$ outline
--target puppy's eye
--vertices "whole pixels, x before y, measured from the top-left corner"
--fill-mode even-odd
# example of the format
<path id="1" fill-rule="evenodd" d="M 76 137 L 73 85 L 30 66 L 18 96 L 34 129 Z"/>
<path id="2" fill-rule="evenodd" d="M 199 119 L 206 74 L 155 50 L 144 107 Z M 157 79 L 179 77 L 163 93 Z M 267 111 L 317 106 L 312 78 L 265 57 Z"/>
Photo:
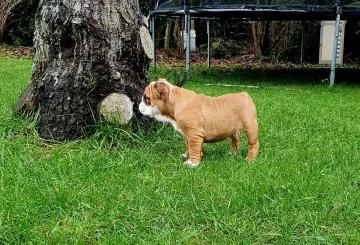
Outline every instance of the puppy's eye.
<path id="1" fill-rule="evenodd" d="M 144 96 L 144 101 L 146 105 L 150 105 L 150 98 L 146 96 Z"/>

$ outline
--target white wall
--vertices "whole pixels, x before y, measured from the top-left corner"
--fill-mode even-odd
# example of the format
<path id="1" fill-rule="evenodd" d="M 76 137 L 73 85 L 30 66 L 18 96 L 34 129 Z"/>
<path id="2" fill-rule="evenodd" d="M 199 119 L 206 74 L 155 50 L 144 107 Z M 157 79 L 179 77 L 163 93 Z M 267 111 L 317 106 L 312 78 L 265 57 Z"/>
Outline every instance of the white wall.
<path id="1" fill-rule="evenodd" d="M 321 21 L 320 40 L 319 64 L 331 64 L 333 47 L 334 34 L 335 30 L 335 21 Z M 336 63 L 342 65 L 343 63 L 344 38 L 345 32 L 345 27 L 346 21 L 341 21 L 340 24 L 340 30 L 341 30 L 339 42 L 339 50 L 337 58 Z"/>

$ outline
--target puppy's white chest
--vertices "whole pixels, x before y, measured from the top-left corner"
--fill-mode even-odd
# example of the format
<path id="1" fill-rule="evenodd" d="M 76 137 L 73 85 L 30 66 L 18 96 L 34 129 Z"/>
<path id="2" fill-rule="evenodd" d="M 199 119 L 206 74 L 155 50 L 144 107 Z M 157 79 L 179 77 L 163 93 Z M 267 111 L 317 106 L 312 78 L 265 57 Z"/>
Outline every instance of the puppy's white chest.
<path id="1" fill-rule="evenodd" d="M 184 135 L 183 131 L 179 128 L 178 129 L 176 121 L 172 119 L 167 117 L 160 114 L 154 116 L 156 120 L 163 122 L 169 123 L 173 126 L 174 130 L 178 132 L 182 135 Z"/>

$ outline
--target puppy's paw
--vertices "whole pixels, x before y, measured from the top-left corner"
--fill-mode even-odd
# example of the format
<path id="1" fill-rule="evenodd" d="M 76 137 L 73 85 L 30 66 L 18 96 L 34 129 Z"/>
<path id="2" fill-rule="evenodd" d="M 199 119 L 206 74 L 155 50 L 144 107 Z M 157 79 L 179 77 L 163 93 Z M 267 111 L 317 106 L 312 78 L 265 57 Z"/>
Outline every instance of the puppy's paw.
<path id="1" fill-rule="evenodd" d="M 256 156 L 257 155 L 249 155 L 246 157 L 246 161 L 251 161 L 255 160 Z"/>
<path id="2" fill-rule="evenodd" d="M 184 159 L 188 159 L 188 153 L 186 152 L 182 154 L 181 153 L 181 157 Z"/>
<path id="3" fill-rule="evenodd" d="M 195 168 L 201 163 L 199 162 L 194 162 L 194 163 L 190 160 L 188 160 L 183 163 L 188 166 L 190 168 Z"/>

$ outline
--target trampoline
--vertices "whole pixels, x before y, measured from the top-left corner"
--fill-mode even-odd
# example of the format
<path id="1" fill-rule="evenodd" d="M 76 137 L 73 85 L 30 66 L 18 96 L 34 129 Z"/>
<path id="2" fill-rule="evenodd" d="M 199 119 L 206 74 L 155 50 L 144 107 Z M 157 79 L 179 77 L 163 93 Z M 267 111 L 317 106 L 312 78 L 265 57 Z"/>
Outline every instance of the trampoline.
<path id="1" fill-rule="evenodd" d="M 153 42 L 155 44 L 155 17 L 179 17 L 184 18 L 184 30 L 186 34 L 186 47 L 190 46 L 190 22 L 191 18 L 207 18 L 208 48 L 210 44 L 210 30 L 209 19 L 227 19 L 256 20 L 260 21 L 267 20 L 287 21 L 324 20 L 335 20 L 335 33 L 334 37 L 330 77 L 330 88 L 334 83 L 335 77 L 336 57 L 338 49 L 338 41 L 340 34 L 340 20 L 360 20 L 360 1 L 332 0 L 305 0 L 301 1 L 287 0 L 212 0 L 150 0 L 150 25 L 152 34 Z M 186 48 L 186 56 L 185 63 L 186 71 L 190 72 L 190 49 Z M 155 45 L 153 44 L 154 52 L 153 64 L 156 69 L 156 64 Z M 208 67 L 210 63 L 210 56 L 208 50 Z"/>

